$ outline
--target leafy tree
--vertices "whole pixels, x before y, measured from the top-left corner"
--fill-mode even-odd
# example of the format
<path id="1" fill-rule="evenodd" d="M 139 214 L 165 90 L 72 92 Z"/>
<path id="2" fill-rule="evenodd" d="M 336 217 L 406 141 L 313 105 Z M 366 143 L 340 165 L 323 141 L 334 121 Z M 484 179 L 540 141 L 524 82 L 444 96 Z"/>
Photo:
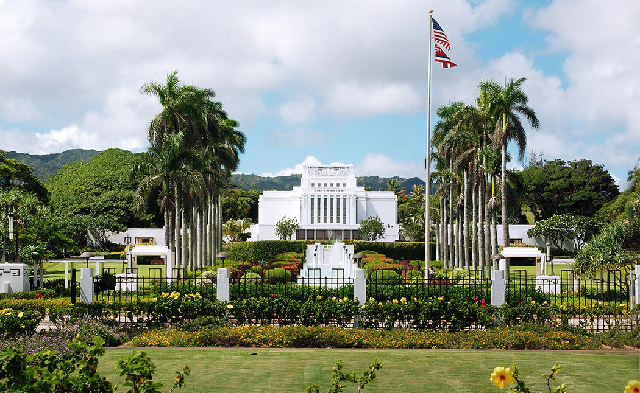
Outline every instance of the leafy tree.
<path id="1" fill-rule="evenodd" d="M 587 275 L 591 276 L 601 269 L 619 269 L 627 267 L 633 264 L 637 261 L 637 253 L 631 251 L 624 246 L 631 241 L 629 234 L 629 228 L 627 224 L 623 222 L 614 222 L 604 227 L 601 232 L 597 235 L 577 253 L 573 267 L 575 271 L 582 275 Z"/>
<path id="2" fill-rule="evenodd" d="M 424 186 L 414 186 L 413 191 L 407 196 L 402 190 L 398 196 L 398 222 L 405 236 L 413 241 L 424 241 L 425 230 L 424 225 L 424 221 L 425 215 L 424 211 L 425 201 Z"/>
<path id="3" fill-rule="evenodd" d="M 362 240 L 375 241 L 384 236 L 385 230 L 384 224 L 378 216 L 371 216 L 364 220 L 360 224 L 359 230 Z"/>
<path id="4" fill-rule="evenodd" d="M 534 161 L 521 172 L 525 188 L 524 199 L 538 219 L 546 219 L 556 214 L 568 214 L 586 216 L 593 216 L 607 203 L 616 198 L 619 192 L 612 177 L 602 165 L 594 165 L 590 160 L 584 159 L 566 162 L 560 159 L 550 161 Z"/>
<path id="5" fill-rule="evenodd" d="M 8 229 L 6 224 L 0 226 L 0 243 L 5 260 L 9 259 L 9 254 L 15 257 L 16 243 L 18 247 L 18 260 L 28 263 L 41 259 L 46 256 L 60 255 L 65 247 L 69 246 L 71 242 L 60 227 L 58 218 L 54 216 L 50 208 L 46 206 L 33 194 L 17 190 L 0 192 L 0 222 L 7 223 L 9 205 L 15 209 L 14 216 L 14 238 L 11 242 L 8 238 Z"/>
<path id="6" fill-rule="evenodd" d="M 142 176 L 134 173 L 133 169 L 141 160 L 141 156 L 121 149 L 108 149 L 87 162 L 77 162 L 68 164 L 58 173 L 47 180 L 46 185 L 51 194 L 50 207 L 61 226 L 74 240 L 78 246 L 86 246 L 90 235 L 98 241 L 104 241 L 105 231 L 122 231 L 129 227 L 144 227 L 152 225 L 153 214 L 137 215 L 134 206 L 134 192 Z"/>
<path id="7" fill-rule="evenodd" d="M 230 238 L 232 242 L 238 242 L 246 239 L 247 237 L 243 235 L 249 235 L 244 232 L 252 225 L 252 221 L 249 217 L 245 219 L 239 219 L 235 220 L 233 219 L 227 221 L 223 226 L 223 233 Z"/>
<path id="8" fill-rule="evenodd" d="M 262 191 L 254 189 L 247 190 L 239 188 L 222 188 L 222 215 L 225 222 L 232 219 L 240 219 L 249 218 L 254 221 L 257 221 L 258 217 L 258 206 L 259 198 L 262 193 Z"/>
<path id="9" fill-rule="evenodd" d="M 597 233 L 598 227 L 597 223 L 593 218 L 581 216 L 574 216 L 570 214 L 563 214 L 561 215 L 554 215 L 549 219 L 538 221 L 534 228 L 529 229 L 527 233 L 529 237 L 541 237 L 552 244 L 559 249 L 564 249 L 564 244 L 568 241 L 573 241 L 575 250 L 579 250 L 587 241 Z"/>
<path id="10" fill-rule="evenodd" d="M 285 216 L 276 223 L 276 228 L 275 232 L 277 236 L 278 236 L 280 240 L 291 240 L 292 237 L 296 230 L 300 227 L 298 222 L 296 218 L 290 218 Z"/>
<path id="11" fill-rule="evenodd" d="M 33 174 L 32 167 L 16 159 L 7 158 L 7 153 L 0 149 L 0 192 L 16 189 L 31 193 L 37 196 L 43 203 L 47 204 L 49 199 L 49 193 L 42 182 Z"/>
<path id="12" fill-rule="evenodd" d="M 55 153 L 40 155 L 34 155 L 30 154 L 13 152 L 13 151 L 7 153 L 7 158 L 17 159 L 27 164 L 33 168 L 33 172 L 42 182 L 46 182 L 47 179 L 61 170 L 65 164 L 81 161 L 84 162 L 88 161 L 100 152 L 95 150 L 75 149 L 70 149 L 59 153 Z"/>

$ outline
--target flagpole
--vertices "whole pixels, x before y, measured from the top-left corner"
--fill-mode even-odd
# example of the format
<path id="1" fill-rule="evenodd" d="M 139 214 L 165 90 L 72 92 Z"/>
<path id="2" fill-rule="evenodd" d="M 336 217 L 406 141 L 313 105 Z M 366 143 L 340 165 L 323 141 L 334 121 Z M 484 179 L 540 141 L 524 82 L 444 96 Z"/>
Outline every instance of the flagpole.
<path id="1" fill-rule="evenodd" d="M 432 46 L 433 24 L 432 9 L 429 12 L 429 33 L 428 78 L 427 107 L 427 143 L 425 165 L 426 176 L 425 187 L 425 277 L 429 278 L 429 272 L 431 255 L 430 248 L 430 137 L 430 124 L 431 86 L 432 64 Z"/>

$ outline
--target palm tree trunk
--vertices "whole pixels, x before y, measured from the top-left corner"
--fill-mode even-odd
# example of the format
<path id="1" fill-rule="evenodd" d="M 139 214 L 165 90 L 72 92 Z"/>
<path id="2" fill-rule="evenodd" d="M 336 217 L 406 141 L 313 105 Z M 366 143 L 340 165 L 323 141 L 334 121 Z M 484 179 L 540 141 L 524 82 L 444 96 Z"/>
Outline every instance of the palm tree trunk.
<path id="1" fill-rule="evenodd" d="M 492 255 L 498 254 L 497 226 L 497 208 L 494 203 L 491 210 L 492 224 Z M 492 175 L 492 199 L 495 198 L 495 187 L 496 179 L 495 175 Z"/>
<path id="2" fill-rule="evenodd" d="M 175 251 L 173 259 L 174 259 L 174 266 L 177 268 L 181 267 L 182 262 L 181 258 L 180 237 L 181 239 L 180 233 L 181 225 L 180 227 L 181 213 L 182 208 L 181 203 L 181 198 L 177 187 L 176 185 L 175 190 L 176 197 L 175 195 L 176 204 L 175 208 L 174 241 L 174 249 Z"/>
<path id="3" fill-rule="evenodd" d="M 486 173 L 483 177 L 484 181 L 483 180 L 485 190 L 484 211 L 484 215 L 485 219 L 484 224 L 484 237 L 485 261 L 488 267 L 491 263 L 491 242 L 490 219 L 490 211 L 489 207 L 490 197 L 490 191 L 488 186 L 487 178 L 488 180 Z"/>
<path id="4" fill-rule="evenodd" d="M 456 265 L 459 269 L 463 267 L 463 258 L 462 253 L 463 255 L 462 244 L 462 219 L 461 219 L 463 211 L 462 210 L 462 206 L 460 206 L 457 211 L 456 230 Z"/>
<path id="5" fill-rule="evenodd" d="M 441 200 L 441 218 L 442 222 L 443 252 L 443 264 L 444 268 L 448 268 L 448 260 L 449 262 L 448 254 L 448 250 L 447 227 L 447 216 L 446 197 L 442 195 Z"/>
<path id="6" fill-rule="evenodd" d="M 478 250 L 479 268 L 483 270 L 485 269 L 485 259 L 484 230 L 484 192 L 482 175 L 479 176 L 478 189 L 478 231 L 477 235 L 478 239 Z"/>
<path id="7" fill-rule="evenodd" d="M 503 241 L 503 247 L 509 247 L 510 243 L 509 236 L 509 232 L 507 210 L 507 201 L 506 194 L 507 196 L 506 173 L 506 144 L 503 140 L 501 151 L 502 155 L 502 161 L 501 186 L 502 196 L 501 194 L 502 201 L 501 205 L 502 209 L 502 219 Z M 510 264 L 509 258 L 506 258 L 506 270 L 505 275 L 508 280 L 509 276 Z"/>
<path id="8" fill-rule="evenodd" d="M 436 253 L 435 257 L 436 261 L 441 259 L 440 252 L 440 245 L 441 241 L 440 230 L 440 225 L 438 221 L 437 220 L 434 224 L 435 234 L 435 247 L 436 245 L 435 253 Z"/>
<path id="9" fill-rule="evenodd" d="M 196 270 L 198 266 L 196 241 L 197 237 L 196 225 L 197 221 L 197 215 L 195 206 L 193 206 L 191 210 L 192 210 L 191 218 L 190 223 L 190 251 L 193 268 L 192 270 Z"/>
<path id="10" fill-rule="evenodd" d="M 182 231 L 181 242 L 181 248 L 182 258 L 183 270 L 191 268 L 190 261 L 188 255 L 188 228 L 187 224 L 185 208 L 182 206 L 180 217 L 181 215 L 181 227 Z"/>
<path id="11" fill-rule="evenodd" d="M 454 235 L 453 226 L 454 222 L 453 209 L 454 202 L 453 193 L 453 170 L 452 159 L 450 159 L 450 167 L 451 175 L 449 183 L 449 217 L 448 235 L 449 247 L 449 253 L 450 263 L 449 268 L 453 269 L 455 265 L 454 242 Z"/>
<path id="12" fill-rule="evenodd" d="M 221 194 L 218 189 L 216 192 L 216 225 L 215 229 L 217 236 L 217 244 L 215 252 L 217 253 L 222 251 L 223 245 L 223 233 L 222 229 L 223 223 L 222 200 Z"/>
<path id="13" fill-rule="evenodd" d="M 472 233 L 471 237 L 472 243 L 471 251 L 472 257 L 472 267 L 475 271 L 478 267 L 478 257 L 477 230 L 478 226 L 477 207 L 477 183 L 472 186 L 472 199 L 471 203 L 472 207 Z"/>
<path id="14" fill-rule="evenodd" d="M 468 202 L 469 185 L 468 172 L 466 167 L 463 174 L 464 181 L 463 190 L 463 228 L 462 232 L 463 246 L 463 251 L 464 265 L 468 270 L 470 261 L 469 252 L 469 225 Z"/>

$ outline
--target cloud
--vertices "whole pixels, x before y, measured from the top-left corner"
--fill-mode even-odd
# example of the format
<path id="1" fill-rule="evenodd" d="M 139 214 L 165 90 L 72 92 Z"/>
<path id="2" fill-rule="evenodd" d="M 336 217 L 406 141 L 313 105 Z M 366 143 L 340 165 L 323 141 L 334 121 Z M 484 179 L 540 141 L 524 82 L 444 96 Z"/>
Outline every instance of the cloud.
<path id="1" fill-rule="evenodd" d="M 279 113 L 286 124 L 298 124 L 308 122 L 314 115 L 316 107 L 316 102 L 313 98 L 307 97 L 292 101 L 290 101 L 280 106 Z"/>
<path id="2" fill-rule="evenodd" d="M 409 84 L 393 83 L 389 83 L 376 86 L 364 86 L 353 83 L 347 83 L 336 85 L 328 95 L 327 108 L 332 112 L 339 115 L 345 115 L 368 116 L 380 114 L 399 113 L 406 113 L 415 111 L 421 102 L 419 95 Z"/>
<path id="3" fill-rule="evenodd" d="M 260 176 L 269 177 L 282 176 L 286 176 L 294 174 L 302 174 L 304 164 L 305 165 L 315 166 L 318 165 L 323 165 L 322 162 L 313 156 L 307 156 L 302 163 L 297 164 L 291 168 L 286 168 L 279 171 L 275 173 L 268 173 L 266 172 L 261 174 Z M 342 166 L 346 164 L 339 162 L 333 162 L 328 165 L 338 165 Z"/>
<path id="4" fill-rule="evenodd" d="M 418 177 L 424 180 L 426 174 L 424 167 L 414 162 L 396 162 L 390 157 L 382 154 L 370 153 L 364 157 L 360 163 L 356 165 L 357 175 L 360 176 L 371 176 L 390 177 L 397 176 L 405 178 Z"/>

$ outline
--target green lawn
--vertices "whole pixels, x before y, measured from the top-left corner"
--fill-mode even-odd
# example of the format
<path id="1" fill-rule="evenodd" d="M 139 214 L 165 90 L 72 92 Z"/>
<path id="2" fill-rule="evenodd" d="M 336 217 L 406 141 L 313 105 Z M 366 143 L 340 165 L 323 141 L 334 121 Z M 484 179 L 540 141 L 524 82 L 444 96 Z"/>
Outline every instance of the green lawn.
<path id="1" fill-rule="evenodd" d="M 44 276 L 45 281 L 51 280 L 59 278 L 64 278 L 65 263 L 61 262 L 57 263 L 45 263 L 45 268 L 46 272 Z M 161 269 L 160 273 L 154 272 L 158 277 L 165 277 L 165 265 L 138 265 L 138 274 L 142 277 L 149 277 L 149 269 Z M 104 268 L 114 268 L 116 274 L 124 273 L 124 269 L 127 266 L 120 262 L 104 262 Z M 87 267 L 86 262 L 79 260 L 75 262 L 75 268 L 78 269 Z M 89 261 L 88 267 L 95 269 L 95 261 Z M 71 264 L 69 268 L 71 271 Z"/>
<path id="2" fill-rule="evenodd" d="M 575 392 L 622 392 L 629 379 L 640 379 L 640 353 L 580 352 L 478 351 L 416 350 L 369 350 L 323 349 L 195 348 L 187 349 L 165 348 L 144 348 L 158 368 L 157 380 L 170 387 L 176 371 L 187 365 L 192 369 L 192 374 L 187 378 L 186 392 L 304 392 L 309 383 L 319 383 L 322 391 L 327 391 L 331 380 L 331 370 L 336 360 L 343 360 L 345 364 L 343 371 L 361 374 L 376 357 L 385 364 L 378 373 L 377 377 L 365 391 L 373 392 L 500 392 L 488 381 L 494 366 L 508 366 L 514 362 L 519 365 L 530 388 L 541 393 L 546 387 L 541 377 L 555 362 L 564 366 L 557 380 L 567 384 L 568 390 Z M 127 357 L 134 349 L 108 349 L 100 364 L 100 373 L 122 386 L 122 380 L 114 366 L 120 357 Z M 345 392 L 355 392 L 354 384 L 350 386 Z"/>

